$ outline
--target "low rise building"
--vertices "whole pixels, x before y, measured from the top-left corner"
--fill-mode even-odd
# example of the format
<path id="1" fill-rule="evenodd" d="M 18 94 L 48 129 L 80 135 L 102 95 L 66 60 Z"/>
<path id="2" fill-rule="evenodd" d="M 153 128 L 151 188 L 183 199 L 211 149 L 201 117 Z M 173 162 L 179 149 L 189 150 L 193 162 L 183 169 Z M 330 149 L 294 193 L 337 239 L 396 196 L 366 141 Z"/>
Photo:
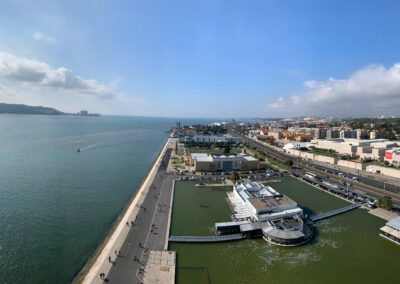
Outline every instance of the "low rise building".
<path id="1" fill-rule="evenodd" d="M 348 156 L 357 155 L 363 159 L 369 159 L 382 160 L 384 157 L 387 150 L 397 146 L 397 143 L 384 139 L 365 140 L 357 139 L 342 139 L 315 139 L 311 141 L 308 145 L 308 147 L 313 147 L 321 149 L 329 150 L 329 149 L 333 150 L 340 155 L 350 155 Z"/>
<path id="2" fill-rule="evenodd" d="M 310 141 L 315 137 L 311 134 L 305 133 L 303 134 L 297 134 L 294 138 L 295 141 L 300 142 L 308 142 Z"/>
<path id="3" fill-rule="evenodd" d="M 384 227 L 380 228 L 380 236 L 381 236 L 399 245 L 400 245 L 400 217 L 398 217 L 394 219 L 386 223 L 386 224 Z"/>
<path id="4" fill-rule="evenodd" d="M 275 140 L 281 140 L 279 139 L 283 138 L 283 131 L 277 130 L 279 131 L 270 131 L 268 132 L 268 136 L 272 136 Z"/>
<path id="5" fill-rule="evenodd" d="M 295 149 L 306 147 L 307 147 L 308 143 L 306 142 L 291 142 L 293 143 L 288 143 L 283 146 L 283 148 L 284 150 Z"/>
<path id="6" fill-rule="evenodd" d="M 189 158 L 189 165 L 192 170 L 199 171 L 214 171 L 237 170 L 255 170 L 259 168 L 259 160 L 251 156 L 246 155 L 242 153 L 238 154 L 221 154 L 199 153 L 192 153 Z"/>
<path id="7" fill-rule="evenodd" d="M 203 135 L 196 135 L 192 136 L 187 136 L 181 137 L 181 141 L 190 142 L 202 142 L 211 143 L 220 142 L 235 143 L 239 143 L 243 140 L 239 137 L 225 136 L 204 135 Z"/>
<path id="8" fill-rule="evenodd" d="M 394 166 L 400 167 L 400 147 L 396 147 L 389 150 L 386 150 L 385 156 L 384 160 L 386 161 L 390 164 Z"/>
<path id="9" fill-rule="evenodd" d="M 251 220 L 261 222 L 266 221 L 270 221 L 285 217 L 292 217 L 296 215 L 302 215 L 303 211 L 292 199 L 278 192 L 271 187 L 254 182 L 246 182 L 242 183 L 237 183 L 234 187 L 233 191 L 234 195 L 232 204 L 240 204 L 239 208 L 242 208 L 242 212 L 238 212 L 240 219 L 250 218 Z"/>
<path id="10" fill-rule="evenodd" d="M 270 140 L 270 136 L 264 135 L 259 135 L 255 137 L 258 139 L 257 140 L 264 142 L 268 142 Z"/>

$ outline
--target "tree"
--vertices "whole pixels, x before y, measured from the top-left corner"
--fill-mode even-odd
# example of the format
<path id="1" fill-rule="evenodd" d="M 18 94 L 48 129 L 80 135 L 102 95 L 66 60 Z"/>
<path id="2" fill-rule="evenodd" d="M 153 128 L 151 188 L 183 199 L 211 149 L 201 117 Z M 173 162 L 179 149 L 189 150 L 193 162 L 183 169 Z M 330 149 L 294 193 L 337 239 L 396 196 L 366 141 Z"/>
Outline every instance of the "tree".
<path id="1" fill-rule="evenodd" d="M 284 162 L 286 163 L 285 164 L 291 167 L 293 165 L 293 161 L 292 160 L 288 160 Z"/>
<path id="2" fill-rule="evenodd" d="M 377 205 L 382 208 L 389 210 L 392 208 L 392 203 L 391 199 L 385 198 L 383 198 L 378 200 Z"/>
<path id="3" fill-rule="evenodd" d="M 233 183 L 233 184 L 237 184 L 236 183 L 240 178 L 239 174 L 235 171 L 234 171 L 231 176 L 231 178 L 230 178 Z"/>
<path id="4" fill-rule="evenodd" d="M 231 148 L 229 147 L 231 146 L 227 145 L 224 147 L 224 153 L 230 153 Z"/>
<path id="5" fill-rule="evenodd" d="M 269 136 L 268 139 L 269 142 L 272 146 L 275 142 L 275 138 L 273 136 Z"/>

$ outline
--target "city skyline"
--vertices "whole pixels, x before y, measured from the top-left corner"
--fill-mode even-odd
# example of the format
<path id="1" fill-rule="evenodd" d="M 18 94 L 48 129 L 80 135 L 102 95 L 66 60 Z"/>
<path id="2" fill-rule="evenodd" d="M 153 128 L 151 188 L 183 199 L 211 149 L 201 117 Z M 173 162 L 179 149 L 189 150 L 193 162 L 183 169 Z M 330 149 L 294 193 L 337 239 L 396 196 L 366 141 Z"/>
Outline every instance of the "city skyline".
<path id="1" fill-rule="evenodd" d="M 48 106 L 67 112 L 75 112 L 82 109 L 105 114 L 169 117 L 290 117 L 303 115 L 328 117 L 397 116 L 400 105 L 400 59 L 398 55 L 400 40 L 396 36 L 396 18 L 400 7 L 397 3 L 377 1 L 347 3 L 343 1 L 328 2 L 308 1 L 300 3 L 292 1 L 283 5 L 275 1 L 203 1 L 199 2 L 173 1 L 168 2 L 126 1 L 120 3 L 67 1 L 63 2 L 41 1 L 34 3 L 27 1 L 4 1 L 0 5 L 0 102 Z"/>

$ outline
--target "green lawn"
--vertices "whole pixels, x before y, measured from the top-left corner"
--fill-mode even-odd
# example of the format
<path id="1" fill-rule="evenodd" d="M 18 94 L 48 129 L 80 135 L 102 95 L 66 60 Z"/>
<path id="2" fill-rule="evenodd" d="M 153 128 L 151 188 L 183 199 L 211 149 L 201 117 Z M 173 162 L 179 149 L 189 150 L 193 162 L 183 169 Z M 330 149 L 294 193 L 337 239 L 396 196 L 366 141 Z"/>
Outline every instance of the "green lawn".
<path id="1" fill-rule="evenodd" d="M 273 164 L 279 167 L 288 171 L 291 171 L 291 168 L 287 165 L 280 163 L 269 158 L 268 157 L 268 161 Z"/>
<path id="2" fill-rule="evenodd" d="M 327 151 L 321 150 L 307 150 L 309 151 L 299 150 L 307 153 L 310 153 L 318 155 L 322 155 L 334 158 L 338 158 L 338 155 L 331 153 Z"/>

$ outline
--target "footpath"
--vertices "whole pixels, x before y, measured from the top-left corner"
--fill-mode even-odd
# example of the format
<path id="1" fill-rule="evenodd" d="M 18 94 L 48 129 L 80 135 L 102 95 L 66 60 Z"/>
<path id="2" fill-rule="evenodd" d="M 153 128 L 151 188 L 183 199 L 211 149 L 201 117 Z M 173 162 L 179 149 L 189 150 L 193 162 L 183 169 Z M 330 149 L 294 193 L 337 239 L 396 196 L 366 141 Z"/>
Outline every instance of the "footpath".
<path id="1" fill-rule="evenodd" d="M 118 219 L 109 234 L 82 270 L 72 283 L 103 283 L 109 273 L 120 255 L 119 252 L 127 237 L 130 230 L 134 225 L 138 214 L 149 190 L 163 161 L 167 148 L 171 147 L 171 137 L 166 142 L 159 155 L 145 179 L 140 186 L 136 193 Z"/>

